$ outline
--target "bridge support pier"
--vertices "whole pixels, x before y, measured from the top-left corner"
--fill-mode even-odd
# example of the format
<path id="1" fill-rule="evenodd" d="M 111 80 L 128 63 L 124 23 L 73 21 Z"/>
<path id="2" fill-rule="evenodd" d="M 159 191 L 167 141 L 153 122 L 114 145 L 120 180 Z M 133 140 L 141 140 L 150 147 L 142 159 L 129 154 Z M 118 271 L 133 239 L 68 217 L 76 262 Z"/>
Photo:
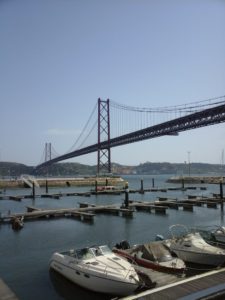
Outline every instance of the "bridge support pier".
<path id="1" fill-rule="evenodd" d="M 110 123 L 109 102 L 109 98 L 105 101 L 99 98 L 98 101 L 98 152 L 97 150 L 98 156 L 97 172 L 98 174 L 103 173 L 111 173 L 111 161 L 110 140 Z M 102 149 L 101 144 L 102 141 L 106 141 L 106 145 Z"/>

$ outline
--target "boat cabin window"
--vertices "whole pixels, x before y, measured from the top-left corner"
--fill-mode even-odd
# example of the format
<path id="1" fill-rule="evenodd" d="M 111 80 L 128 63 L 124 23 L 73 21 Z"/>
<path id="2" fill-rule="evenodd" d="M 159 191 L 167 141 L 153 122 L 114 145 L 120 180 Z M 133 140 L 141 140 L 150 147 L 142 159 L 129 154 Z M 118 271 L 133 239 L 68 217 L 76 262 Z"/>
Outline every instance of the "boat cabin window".
<path id="1" fill-rule="evenodd" d="M 103 254 L 100 248 L 98 247 L 93 247 L 95 248 L 90 248 L 90 249 L 92 252 L 94 256 L 99 256 L 103 255 Z"/>
<path id="2" fill-rule="evenodd" d="M 167 262 L 172 260 L 174 258 L 169 254 L 165 254 L 167 255 L 164 255 L 160 257 L 158 257 L 158 261 L 161 262 Z"/>
<path id="3" fill-rule="evenodd" d="M 95 256 L 99 256 L 111 253 L 113 252 L 108 248 L 109 247 L 105 245 L 103 246 L 98 246 L 90 248 L 90 249 Z"/>
<path id="4" fill-rule="evenodd" d="M 112 253 L 112 252 L 108 246 L 106 245 L 102 246 L 99 247 L 99 248 L 101 251 L 103 255 L 109 254 Z"/>
<path id="5" fill-rule="evenodd" d="M 77 257 L 79 259 L 84 260 L 94 258 L 94 254 L 93 253 L 90 249 L 86 248 L 82 249 L 80 249 L 76 251 Z"/>

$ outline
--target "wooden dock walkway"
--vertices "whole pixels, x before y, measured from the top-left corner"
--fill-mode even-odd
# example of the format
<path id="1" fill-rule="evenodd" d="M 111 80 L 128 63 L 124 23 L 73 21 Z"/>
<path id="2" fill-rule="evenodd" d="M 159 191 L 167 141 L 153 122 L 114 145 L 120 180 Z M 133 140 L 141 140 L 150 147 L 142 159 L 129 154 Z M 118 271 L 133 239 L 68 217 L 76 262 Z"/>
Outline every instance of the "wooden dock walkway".
<path id="1" fill-rule="evenodd" d="M 35 198 L 47 198 L 60 199 L 61 197 L 72 196 L 90 197 L 91 195 L 91 193 L 89 192 L 75 192 L 63 193 L 59 192 L 61 193 L 57 193 L 49 194 L 51 193 L 37 194 L 36 193 Z M 20 201 L 24 199 L 29 199 L 33 198 L 33 196 L 32 194 L 20 195 L 11 195 L 1 194 L 0 196 L 0 200 L 7 200 Z"/>
<path id="2" fill-rule="evenodd" d="M 200 197 L 196 197 L 193 199 L 169 199 L 169 198 L 162 200 L 162 199 L 154 201 L 143 201 L 129 200 L 129 205 L 130 207 L 134 207 L 137 211 L 143 211 L 150 212 L 155 209 L 155 213 L 157 213 L 166 214 L 166 210 L 170 208 L 171 209 L 177 209 L 177 210 L 181 207 L 184 211 L 188 211 L 193 212 L 194 210 L 194 206 L 202 206 L 206 205 L 207 208 L 213 208 L 215 209 L 225 201 L 225 199 L 212 198 Z"/>
<path id="3" fill-rule="evenodd" d="M 49 209 L 42 209 L 31 206 L 27 207 L 27 212 L 16 213 L 10 214 L 10 210 L 7 215 L 0 213 L 0 223 L 14 223 L 16 218 L 23 218 L 24 221 L 29 220 L 48 218 L 55 217 L 68 217 L 75 218 L 79 220 L 84 221 L 93 222 L 96 213 L 111 214 L 126 217 L 133 217 L 133 213 L 141 211 L 142 212 L 152 213 L 152 211 L 156 214 L 166 215 L 168 209 L 174 209 L 179 210 L 181 207 L 184 211 L 193 212 L 194 210 L 194 206 L 198 206 L 200 207 L 205 205 L 208 208 L 213 209 L 217 209 L 218 205 L 223 209 L 223 205 L 225 198 L 219 198 L 209 197 L 211 198 L 197 196 L 199 197 L 190 197 L 186 199 L 171 199 L 167 198 L 153 201 L 153 200 L 146 201 L 128 200 L 125 206 L 125 200 L 120 203 L 109 205 L 101 205 L 97 206 L 93 204 L 89 203 L 85 203 L 79 202 L 80 207 L 65 208 Z M 79 195 L 86 196 L 88 193 L 70 193 L 70 195 Z M 11 199 L 18 201 L 19 196 L 15 196 Z M 49 196 L 53 197 L 53 195 L 43 194 L 42 196 L 50 197 Z M 58 195 L 60 198 L 60 194 L 54 194 L 54 198 Z"/>
<path id="4" fill-rule="evenodd" d="M 23 218 L 24 221 L 47 218 L 47 219 L 51 218 L 62 217 L 73 217 L 82 221 L 93 221 L 95 213 L 100 213 L 113 214 L 120 215 L 120 212 L 123 217 L 133 217 L 133 210 L 128 208 L 128 209 L 115 206 L 116 205 L 98 205 L 100 206 L 91 205 L 80 203 L 80 208 L 68 208 L 46 209 L 42 209 L 31 206 L 27 206 L 27 212 L 13 214 L 0 217 L 0 224 L 8 223 L 12 223 L 16 218 Z"/>
<path id="5" fill-rule="evenodd" d="M 47 209 L 42 209 L 30 206 L 27 207 L 27 212 L 11 214 L 7 215 L 0 215 L 0 223 L 6 223 L 11 222 L 17 218 L 22 218 L 23 216 L 24 221 L 44 218 L 59 217 L 73 217 L 82 221 L 93 221 L 96 213 L 103 213 L 108 214 L 121 215 L 124 217 L 132 217 L 134 212 L 139 212 L 139 211 L 151 213 L 153 210 L 157 214 L 166 215 L 167 209 L 176 209 L 178 210 L 181 206 L 185 211 L 194 212 L 194 206 L 200 206 L 205 205 L 209 208 L 216 209 L 218 204 L 223 203 L 225 199 L 209 198 L 201 197 L 195 199 L 173 200 L 139 201 L 129 200 L 129 206 L 125 207 L 123 202 L 119 207 L 119 204 L 107 205 L 103 205 L 97 206 L 93 204 L 89 203 L 83 203 L 79 202 L 80 207 L 67 208 Z"/>
<path id="6" fill-rule="evenodd" d="M 0 277 L 0 299 L 3 300 L 18 300 L 18 299 L 14 293 L 12 291 Z"/>
<path id="7" fill-rule="evenodd" d="M 5 193 L 6 192 L 0 194 L 0 200 L 7 200 L 20 201 L 24 199 L 31 198 L 49 198 L 60 199 L 61 197 L 74 196 L 89 197 L 92 195 L 120 195 L 125 193 L 125 189 L 123 188 L 116 188 L 109 190 L 99 190 L 91 189 L 90 191 L 86 192 L 71 192 L 61 193 L 63 192 L 56 193 L 52 193 L 52 194 L 47 192 L 42 194 L 35 193 L 35 189 L 31 190 L 31 194 L 17 195 L 9 195 Z M 129 189 L 129 193 L 138 193 L 143 194 L 149 192 L 158 193 L 156 192 L 166 193 L 169 191 L 181 191 L 191 190 L 199 188 L 200 190 L 205 189 L 207 188 L 205 187 L 194 187 L 188 186 L 184 188 L 182 187 L 159 187 L 145 188 L 141 187 L 140 189 Z M 167 198 L 165 197 L 158 197 L 160 201 L 161 200 L 167 200 Z M 218 197 L 218 193 L 214 195 Z M 35 195 L 32 194 L 34 193 Z"/>
<path id="8" fill-rule="evenodd" d="M 156 212 L 154 213 L 164 214 L 166 213 L 166 209 L 169 207 L 164 206 L 156 205 L 155 206 L 153 202 L 142 202 L 130 201 L 129 206 L 129 207 L 133 207 L 138 211 L 146 211 L 151 212 L 153 210 Z"/>
<path id="9" fill-rule="evenodd" d="M 120 300 L 165 300 L 180 300 L 215 299 L 225 299 L 225 268 L 220 269 L 212 271 L 199 275 L 198 275 L 160 287 L 147 290 L 138 294 L 122 298 Z"/>

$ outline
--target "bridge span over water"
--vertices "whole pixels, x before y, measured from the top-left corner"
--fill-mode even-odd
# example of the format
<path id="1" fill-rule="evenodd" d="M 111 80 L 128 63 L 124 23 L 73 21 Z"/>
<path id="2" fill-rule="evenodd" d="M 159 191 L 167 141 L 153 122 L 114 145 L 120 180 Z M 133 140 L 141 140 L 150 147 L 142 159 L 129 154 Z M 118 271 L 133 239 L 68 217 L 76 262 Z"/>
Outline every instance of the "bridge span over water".
<path id="1" fill-rule="evenodd" d="M 97 120 L 91 128 L 84 140 L 88 144 L 86 147 L 83 142 L 77 148 L 62 155 L 58 155 L 52 157 L 51 145 L 46 144 L 45 151 L 45 161 L 35 167 L 35 171 L 48 167 L 53 164 L 58 162 L 90 153 L 97 152 L 97 172 L 111 173 L 111 154 L 110 149 L 119 146 L 157 137 L 172 135 L 178 135 L 180 132 L 225 122 L 225 96 L 221 97 L 199 102 L 171 107 L 155 108 L 156 109 L 146 108 L 138 108 L 121 105 L 111 101 L 98 99 L 97 106 Z M 126 118 L 128 124 L 121 129 L 121 125 L 115 126 L 115 121 L 121 123 L 121 119 L 124 120 L 124 115 L 121 116 L 120 111 L 128 112 L 137 115 L 141 118 L 142 128 L 137 129 L 140 125 L 140 120 L 136 121 L 136 117 Z M 152 124 L 153 117 L 156 115 L 164 115 L 164 121 L 160 122 L 159 118 Z M 77 141 L 81 141 L 81 136 L 86 132 L 88 121 Z M 95 132 L 95 142 L 87 142 L 91 140 L 91 132 Z M 114 110 L 116 112 L 113 116 L 111 112 Z M 115 132 L 115 127 L 117 127 L 117 133 Z M 170 115 L 170 119 L 168 120 L 168 115 Z M 167 116 L 167 120 L 165 120 L 165 116 Z M 113 127 L 111 120 L 113 119 Z M 92 116 L 95 114 L 92 112 Z"/>

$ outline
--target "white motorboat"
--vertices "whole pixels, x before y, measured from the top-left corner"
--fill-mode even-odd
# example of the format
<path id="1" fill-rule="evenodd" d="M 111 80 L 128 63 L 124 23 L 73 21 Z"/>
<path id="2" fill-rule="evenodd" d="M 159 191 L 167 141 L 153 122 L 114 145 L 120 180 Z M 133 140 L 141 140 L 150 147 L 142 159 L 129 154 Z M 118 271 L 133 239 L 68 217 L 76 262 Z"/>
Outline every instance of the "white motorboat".
<path id="1" fill-rule="evenodd" d="M 204 239 L 205 240 L 210 244 L 218 245 L 219 246 L 223 248 L 224 248 L 225 244 L 225 227 L 223 226 L 216 225 L 212 226 L 205 226 L 201 227 L 193 228 L 193 231 L 198 231 Z"/>
<path id="2" fill-rule="evenodd" d="M 137 288 L 141 286 L 141 282 L 135 270 L 130 263 L 116 255 L 105 245 L 101 246 L 96 246 L 76 250 L 74 249 L 61 253 L 57 252 L 53 254 L 49 266 L 73 282 L 87 289 L 97 292 L 123 296 L 132 294 Z"/>
<path id="3" fill-rule="evenodd" d="M 225 262 L 225 250 L 218 247 L 213 246 L 207 243 L 201 236 L 198 232 L 190 233 L 184 225 L 177 224 L 170 227 L 172 238 L 164 241 L 165 245 L 181 259 L 187 262 L 195 263 L 199 264 L 215 266 L 222 266 Z M 184 228 L 186 232 L 181 235 L 174 236 L 173 229 Z"/>
<path id="4" fill-rule="evenodd" d="M 140 266 L 162 272 L 177 274 L 184 274 L 186 267 L 184 261 L 176 257 L 173 257 L 170 250 L 165 246 L 163 240 L 159 241 L 153 241 L 145 244 L 135 245 L 132 248 L 127 241 L 123 241 L 115 246 L 112 250 L 115 253 Z"/>
<path id="5" fill-rule="evenodd" d="M 216 227 L 213 231 L 212 229 L 211 234 L 215 241 L 219 243 L 223 243 L 224 245 L 225 241 L 225 227 L 223 226 L 220 226 Z"/>

